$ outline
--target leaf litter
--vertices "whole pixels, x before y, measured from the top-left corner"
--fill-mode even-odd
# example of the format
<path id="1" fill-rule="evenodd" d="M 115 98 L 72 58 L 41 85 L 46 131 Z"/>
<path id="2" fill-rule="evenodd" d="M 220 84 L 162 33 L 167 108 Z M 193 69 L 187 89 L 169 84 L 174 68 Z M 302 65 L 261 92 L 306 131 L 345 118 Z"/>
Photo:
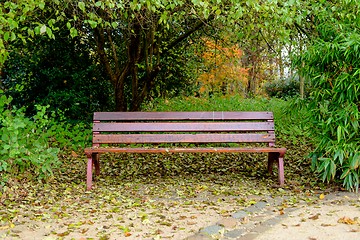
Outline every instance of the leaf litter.
<path id="1" fill-rule="evenodd" d="M 193 234 L 223 217 L 228 217 L 235 212 L 269 198 L 280 197 L 284 199 L 279 209 L 294 207 L 300 201 L 305 201 L 310 204 L 319 200 L 318 193 L 323 192 L 325 187 L 314 178 L 303 178 L 304 173 L 310 169 L 306 163 L 301 169 L 297 160 L 293 162 L 294 170 L 286 172 L 286 178 L 290 180 L 286 187 L 280 189 L 276 185 L 277 178 L 276 172 L 271 176 L 266 172 L 264 156 L 257 157 L 246 155 L 225 154 L 211 155 L 196 154 L 162 155 L 112 155 L 104 154 L 101 158 L 101 175 L 95 179 L 93 191 L 85 191 L 86 162 L 84 157 L 74 152 L 62 158 L 63 166 L 53 177 L 46 182 L 37 181 L 23 176 L 9 180 L 7 185 L 1 189 L 0 206 L 0 237 L 6 239 L 116 239 L 123 237 L 127 239 L 180 239 Z M 308 176 L 313 175 L 308 171 Z"/>

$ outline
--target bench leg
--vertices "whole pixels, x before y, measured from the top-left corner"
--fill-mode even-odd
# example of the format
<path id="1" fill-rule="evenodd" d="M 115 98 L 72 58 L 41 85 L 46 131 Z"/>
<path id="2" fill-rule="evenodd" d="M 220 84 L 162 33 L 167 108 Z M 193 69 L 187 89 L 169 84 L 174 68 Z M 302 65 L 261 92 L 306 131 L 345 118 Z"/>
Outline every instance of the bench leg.
<path id="1" fill-rule="evenodd" d="M 278 159 L 279 157 L 279 153 L 275 152 L 272 152 L 268 153 L 268 171 L 271 175 L 273 171 L 273 167 L 274 161 Z"/>
<path id="2" fill-rule="evenodd" d="M 95 167 L 95 173 L 96 175 L 100 175 L 100 170 L 99 155 L 98 153 L 95 153 L 91 154 L 87 154 L 87 160 L 88 158 L 87 167 L 87 190 L 91 190 L 92 186 L 92 179 L 93 171 L 93 167 Z"/>
<path id="3" fill-rule="evenodd" d="M 284 184 L 284 156 L 279 153 L 275 152 L 270 152 L 268 155 L 268 171 L 271 175 L 273 171 L 273 165 L 276 160 L 278 167 L 278 178 L 280 186 L 283 186 Z"/>
<path id="4" fill-rule="evenodd" d="M 100 167 L 99 154 L 97 153 L 95 154 L 93 154 L 93 158 L 95 169 L 95 173 L 97 176 L 100 175 Z"/>
<path id="5" fill-rule="evenodd" d="M 284 156 L 279 156 L 278 161 L 278 170 L 279 182 L 280 186 L 283 186 L 284 184 Z"/>
<path id="6" fill-rule="evenodd" d="M 88 158 L 87 165 L 87 179 L 86 183 L 87 185 L 87 189 L 88 191 L 91 190 L 92 184 L 92 175 L 93 163 L 93 159 L 91 154 L 87 155 L 87 160 Z"/>

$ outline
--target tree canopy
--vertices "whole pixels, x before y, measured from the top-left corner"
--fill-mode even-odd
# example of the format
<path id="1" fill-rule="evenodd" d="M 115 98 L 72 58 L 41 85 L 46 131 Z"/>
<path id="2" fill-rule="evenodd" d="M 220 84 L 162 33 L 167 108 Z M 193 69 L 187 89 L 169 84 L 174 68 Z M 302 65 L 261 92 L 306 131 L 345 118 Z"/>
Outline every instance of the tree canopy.
<path id="1" fill-rule="evenodd" d="M 0 53 L 0 62 L 4 62 L 9 54 L 9 43 L 19 39 L 24 42 L 31 41 L 38 35 L 46 35 L 51 39 L 55 38 L 59 29 L 67 29 L 71 37 L 85 39 L 90 43 L 89 50 L 97 56 L 99 63 L 103 67 L 114 90 L 116 110 L 138 110 L 146 97 L 154 89 L 160 73 L 169 63 L 165 60 L 177 52 L 184 52 L 184 47 L 190 44 L 189 39 L 201 30 L 208 28 L 216 31 L 221 28 L 221 31 L 231 26 L 238 33 L 236 37 L 243 39 L 259 39 L 269 45 L 274 41 L 274 37 L 268 37 L 276 31 L 277 38 L 284 40 L 289 34 L 289 26 L 294 20 L 295 15 L 301 6 L 290 0 L 285 2 L 271 1 L 262 2 L 253 0 L 241 1 L 230 0 L 226 1 L 213 0 L 171 1 L 152 0 L 132 1 L 118 1 L 114 0 L 100 1 L 87 0 L 81 1 L 74 1 L 20 0 L 15 3 L 8 1 L 2 4 L 0 22 L 3 26 L 0 30 L 2 51 Z M 248 64 L 256 73 L 255 60 Z"/>

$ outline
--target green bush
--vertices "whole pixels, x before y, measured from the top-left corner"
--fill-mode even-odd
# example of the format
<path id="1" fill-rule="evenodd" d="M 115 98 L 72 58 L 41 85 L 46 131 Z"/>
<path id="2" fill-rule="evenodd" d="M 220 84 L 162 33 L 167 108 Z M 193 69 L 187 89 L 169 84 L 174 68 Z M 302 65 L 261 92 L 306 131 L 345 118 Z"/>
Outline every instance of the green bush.
<path id="1" fill-rule="evenodd" d="M 285 99 L 294 97 L 299 95 L 300 84 L 298 75 L 294 77 L 290 77 L 282 79 L 280 79 L 270 82 L 266 82 L 264 86 L 265 90 L 266 93 L 271 97 L 275 97 Z"/>
<path id="2" fill-rule="evenodd" d="M 1 177 L 0 184 L 6 184 L 7 178 L 16 177 L 23 173 L 30 173 L 25 176 L 29 176 L 39 179 L 45 179 L 53 175 L 53 171 L 59 167 L 61 163 L 58 157 L 60 150 L 64 152 L 74 151 L 82 149 L 90 143 L 91 131 L 89 124 L 82 122 L 71 123 L 66 120 L 62 112 L 48 114 L 49 106 L 36 106 L 37 113 L 32 118 L 26 117 L 24 108 L 18 109 L 11 105 L 12 97 L 7 97 L 3 94 L 0 98 L 0 171 Z"/>
<path id="3" fill-rule="evenodd" d="M 54 120 L 59 118 L 58 116 L 55 118 L 53 114 L 52 120 L 49 126 L 49 143 L 51 147 L 55 147 L 60 149 L 65 152 L 70 150 L 75 151 L 82 150 L 91 144 L 92 129 L 90 123 L 80 121 L 72 122 L 67 121 L 65 118 L 60 118 L 60 120 Z"/>
<path id="4" fill-rule="evenodd" d="M 5 173 L 9 173 L 15 175 L 29 170 L 36 178 L 42 179 L 52 175 L 52 170 L 60 164 L 57 155 L 60 149 L 56 148 L 50 147 L 48 141 L 49 136 L 48 131 L 48 127 L 50 122 L 46 114 L 47 107 L 37 106 L 37 112 L 33 119 L 26 117 L 25 118 L 24 109 L 11 109 L 10 104 L 13 98 L 2 95 L 0 98 L 0 133 L 1 137 L 0 144 L 0 174 L 5 177 Z M 1 182 L 5 181 L 3 176 Z"/>
<path id="5" fill-rule="evenodd" d="M 317 142 L 317 147 L 311 155 L 312 159 L 312 167 L 321 177 L 325 181 L 341 180 L 347 189 L 358 191 L 359 187 L 360 165 L 360 134 L 359 127 L 360 115 L 359 111 L 360 105 L 360 59 L 359 55 L 360 45 L 360 35 L 358 31 L 354 30 L 354 23 L 352 19 L 347 19 L 347 16 L 353 16 L 348 11 L 359 11 L 359 6 L 349 1 L 354 6 L 340 6 L 346 14 L 342 15 L 337 13 L 342 9 L 338 9 L 333 13 L 338 16 L 343 16 L 343 19 L 339 19 L 334 22 L 328 22 L 327 17 L 332 11 L 326 12 L 322 21 L 317 27 L 317 34 L 318 38 L 314 40 L 305 53 L 297 59 L 296 63 L 300 70 L 311 79 L 313 89 L 307 104 L 310 114 L 308 120 L 311 125 L 316 127 L 311 129 L 313 135 Z"/>
<path id="6" fill-rule="evenodd" d="M 221 95 L 215 95 L 209 98 L 189 97 L 177 97 L 169 99 L 163 99 L 159 98 L 148 104 L 143 106 L 143 110 L 160 111 L 268 111 L 279 106 L 278 108 L 282 110 L 282 106 L 286 105 L 285 101 L 277 99 L 271 99 L 259 97 L 260 98 L 244 98 L 239 95 L 229 95 L 225 96 Z"/>
<path id="7" fill-rule="evenodd" d="M 48 111 L 57 111 L 61 110 L 67 119 L 80 120 L 91 120 L 93 111 L 106 111 L 114 107 L 112 87 L 100 65 L 95 64 L 96 61 L 91 55 L 87 49 L 89 46 L 84 42 L 77 38 L 71 39 L 67 37 L 67 33 L 61 31 L 54 41 L 45 37 L 39 37 L 30 43 L 26 44 L 14 42 L 11 47 L 15 48 L 10 52 L 10 55 L 3 68 L 3 74 L 0 75 L 0 81 L 6 95 L 13 97 L 12 106 L 25 107 L 27 116 L 31 116 L 36 113 L 35 105 L 50 105 Z"/>

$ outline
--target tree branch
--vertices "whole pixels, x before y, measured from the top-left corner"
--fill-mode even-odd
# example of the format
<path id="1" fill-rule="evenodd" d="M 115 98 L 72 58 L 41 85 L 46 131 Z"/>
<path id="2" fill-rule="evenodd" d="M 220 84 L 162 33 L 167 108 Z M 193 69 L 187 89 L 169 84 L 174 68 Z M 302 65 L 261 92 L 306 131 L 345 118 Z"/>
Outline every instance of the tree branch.
<path id="1" fill-rule="evenodd" d="M 95 28 L 94 31 L 94 37 L 96 42 L 98 55 L 99 55 L 100 61 L 103 65 L 104 66 L 107 73 L 110 78 L 111 81 L 114 86 L 116 85 L 116 78 L 107 55 L 105 51 L 105 40 L 104 33 L 102 28 Z"/>
<path id="2" fill-rule="evenodd" d="M 277 52 L 272 48 L 272 47 L 264 36 L 260 28 L 259 30 L 260 34 L 265 41 L 268 47 L 275 53 Z"/>
<path id="3" fill-rule="evenodd" d="M 108 37 L 109 43 L 110 43 L 113 56 L 115 67 L 115 73 L 117 77 L 120 73 L 120 70 L 119 63 L 117 55 L 116 47 L 113 41 L 111 36 L 111 32 L 108 30 L 106 30 Z"/>
<path id="4" fill-rule="evenodd" d="M 178 38 L 174 40 L 168 45 L 166 50 L 164 51 L 163 51 L 162 55 L 164 55 L 178 44 L 187 38 L 195 32 L 204 26 L 207 22 L 211 21 L 214 17 L 212 16 L 205 22 L 201 20 L 198 21 L 193 27 L 183 34 L 178 37 Z"/>
<path id="5" fill-rule="evenodd" d="M 294 24 L 295 28 L 299 31 L 298 32 L 305 34 L 303 35 L 306 35 L 307 38 L 310 39 L 310 36 L 308 34 L 298 23 L 294 22 Z"/>

